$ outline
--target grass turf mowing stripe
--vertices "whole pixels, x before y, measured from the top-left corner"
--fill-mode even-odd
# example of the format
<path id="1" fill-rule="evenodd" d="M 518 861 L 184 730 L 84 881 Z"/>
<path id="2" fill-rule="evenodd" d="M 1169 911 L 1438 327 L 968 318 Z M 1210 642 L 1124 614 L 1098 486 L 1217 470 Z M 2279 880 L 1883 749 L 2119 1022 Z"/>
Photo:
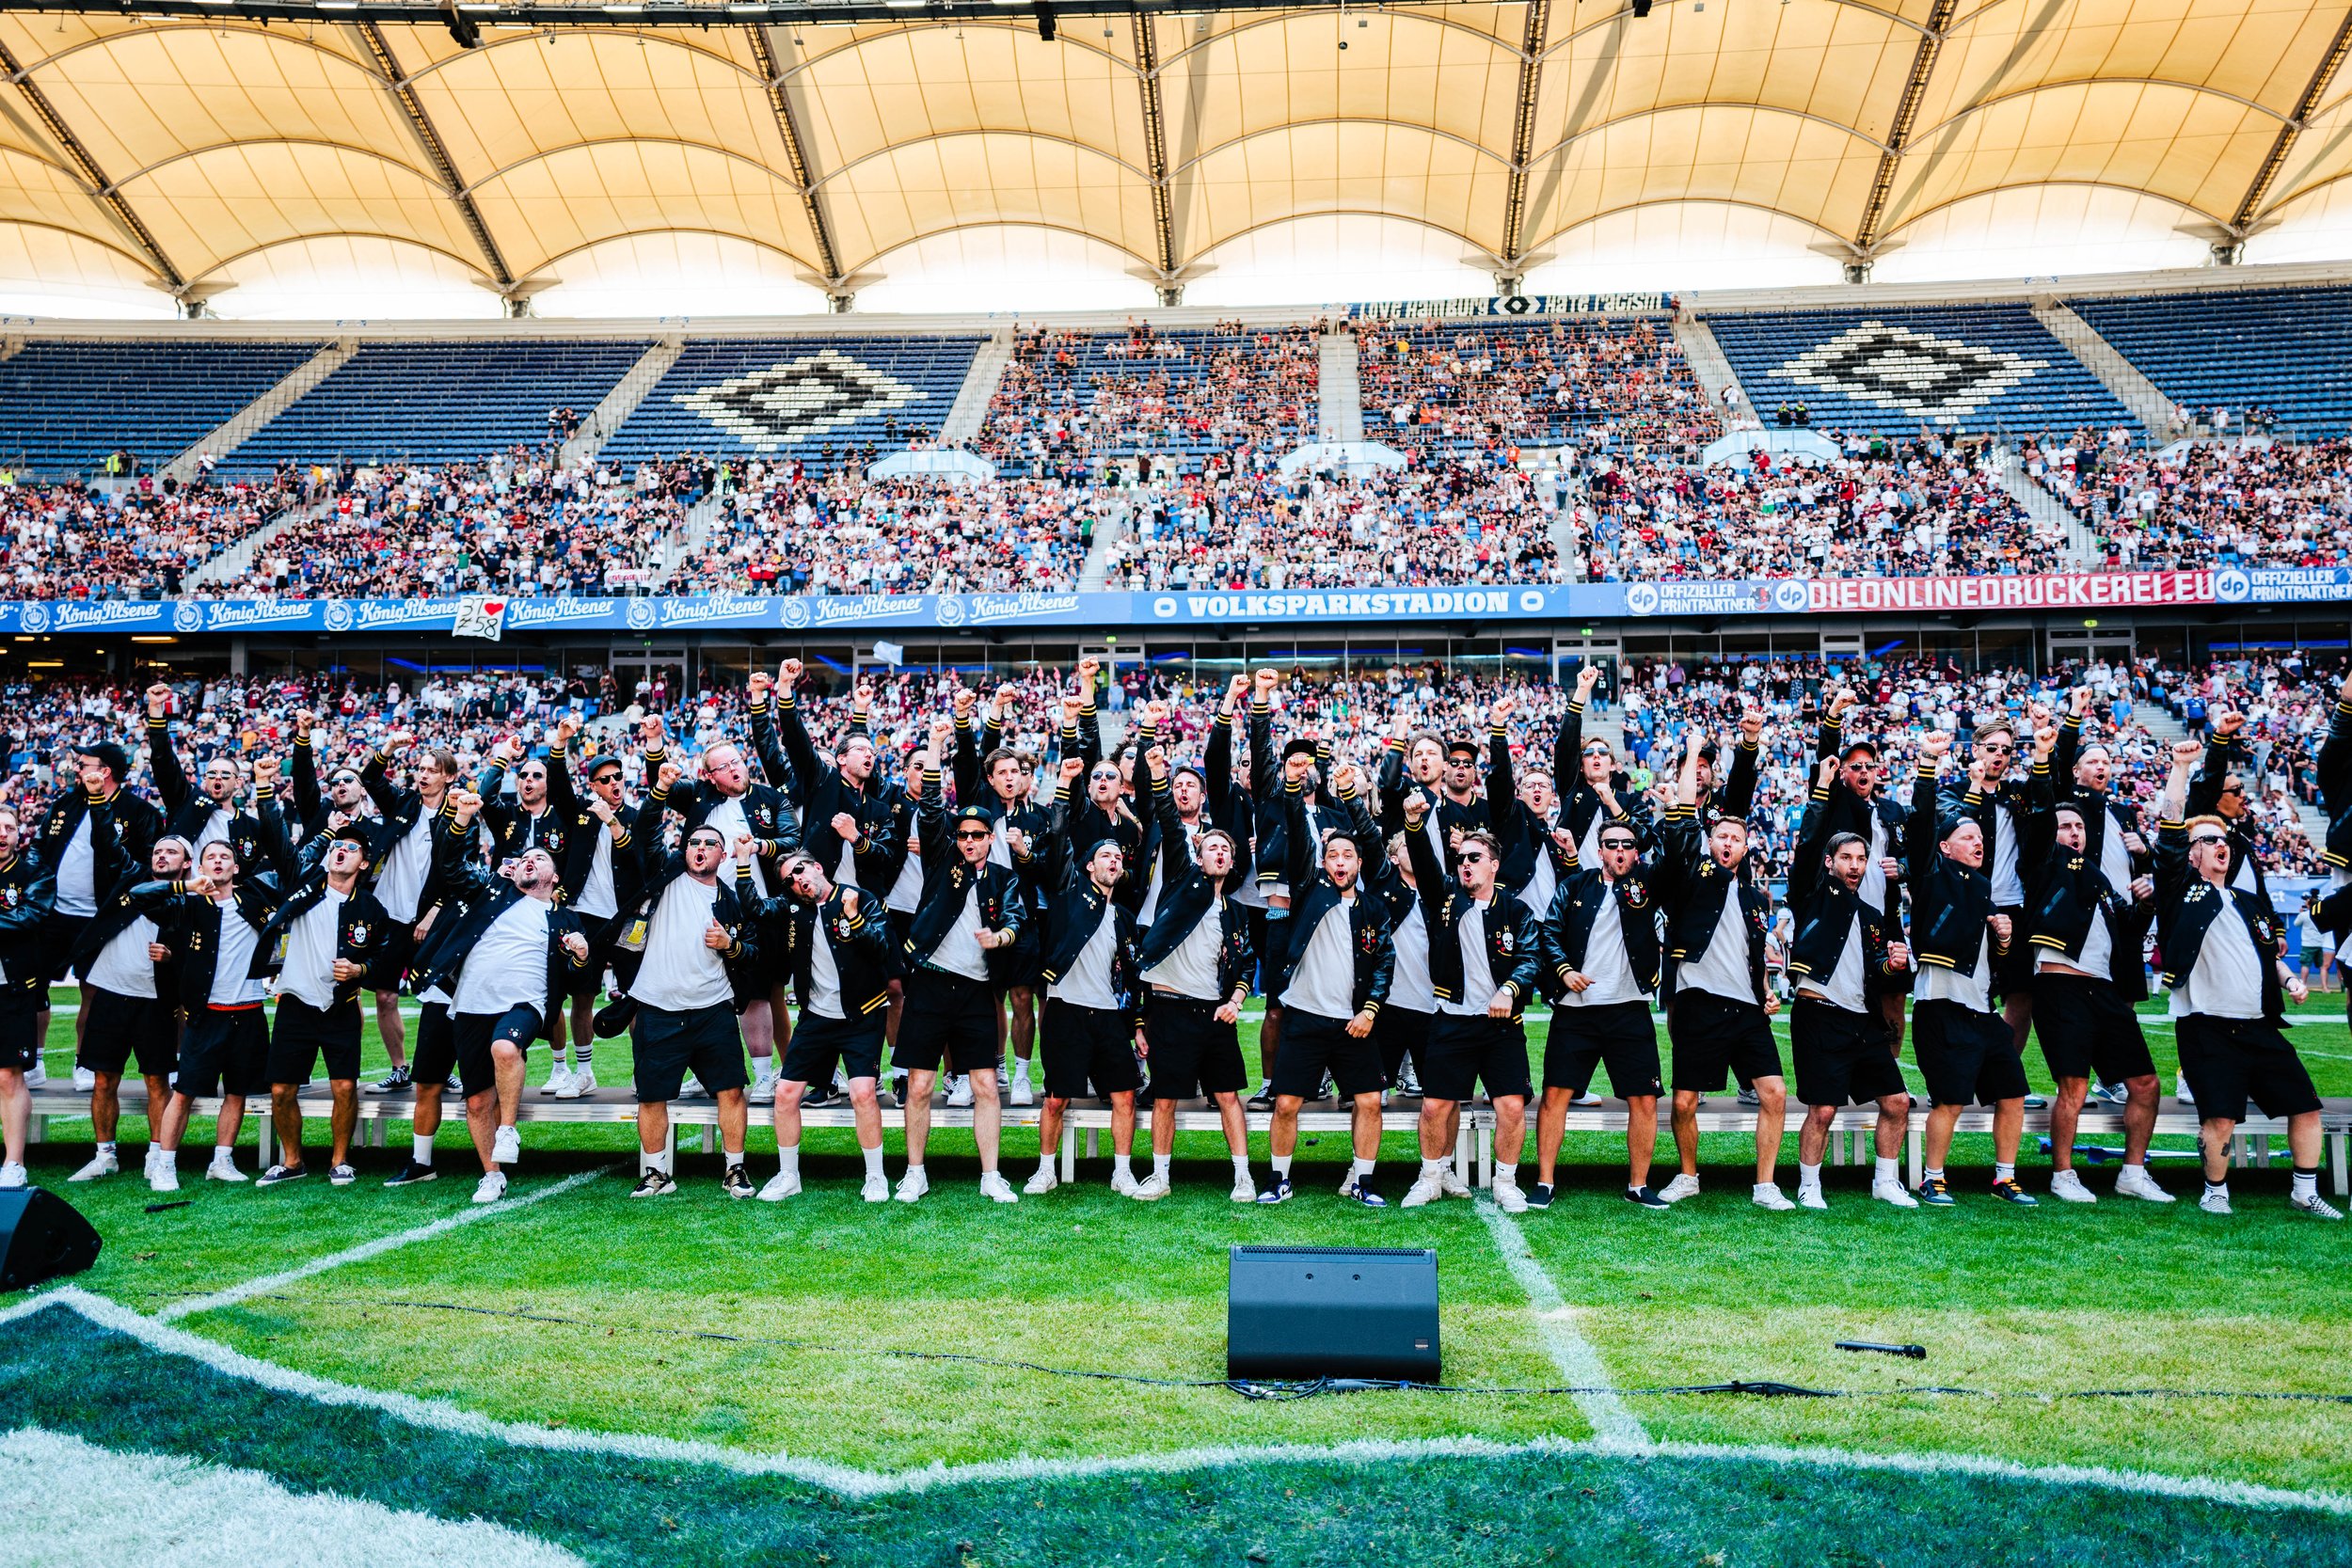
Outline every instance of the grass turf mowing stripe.
<path id="1" fill-rule="evenodd" d="M 293 1495 L 331 1493 L 436 1518 L 485 1520 L 607 1564 L 824 1560 L 843 1567 L 1067 1560 L 1078 1540 L 1088 1560 L 1114 1564 L 1251 1560 L 1363 1568 L 1463 1559 L 1492 1566 L 1603 1560 L 1633 1568 L 1709 1560 L 1939 1563 L 1962 1539 L 1979 1560 L 2115 1563 L 2352 1563 L 2351 1497 L 2076 1466 L 2032 1469 L 2004 1461 L 1670 1443 L 1641 1453 L 1560 1439 L 1501 1443 L 1473 1438 L 1202 1450 L 1114 1461 L 1020 1462 L 859 1477 L 856 1494 L 800 1479 L 810 1467 L 664 1440 L 510 1428 L 437 1406 L 425 1425 L 393 1407 L 410 1402 L 268 1369 L 252 1380 L 231 1366 L 250 1359 L 78 1291 L 62 1290 L 0 1340 L 0 1407 L 17 1426 L 36 1425 L 113 1449 L 177 1454 L 258 1472 Z M 70 1560 L 110 1560 L 103 1515 Z M 206 1366 L 189 1367 L 173 1346 L 189 1345 Z"/>
<path id="2" fill-rule="evenodd" d="M 1611 1386 L 1611 1381 L 1597 1351 L 1575 1326 L 1574 1314 L 1542 1266 L 1534 1259 L 1517 1224 L 1484 1195 L 1474 1201 L 1506 1269 L 1530 1300 L 1543 1347 L 1567 1383 L 1582 1391 L 1573 1396 L 1602 1447 L 1643 1450 L 1650 1445 L 1646 1431 Z"/>
<path id="3" fill-rule="evenodd" d="M 364 1260 L 490 1219 L 507 1215 L 588 1185 L 614 1167 L 608 1166 L 573 1175 L 508 1201 L 466 1209 L 398 1233 L 377 1239 L 308 1261 L 293 1269 L 249 1280 L 206 1295 L 182 1299 L 160 1309 L 157 1320 L 167 1322 L 231 1306 L 335 1268 Z"/>

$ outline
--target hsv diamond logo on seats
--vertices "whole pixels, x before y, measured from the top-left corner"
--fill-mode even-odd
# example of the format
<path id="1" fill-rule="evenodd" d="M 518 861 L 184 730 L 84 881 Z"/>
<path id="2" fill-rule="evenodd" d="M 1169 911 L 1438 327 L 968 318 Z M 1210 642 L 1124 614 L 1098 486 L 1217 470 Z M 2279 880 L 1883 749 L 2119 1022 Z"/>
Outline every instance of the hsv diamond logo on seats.
<path id="1" fill-rule="evenodd" d="M 1772 377 L 1816 388 L 1923 418 L 1955 418 L 1972 415 L 2048 367 L 2048 362 L 1940 337 L 1898 325 L 1866 320 L 1774 368 Z"/>
<path id="2" fill-rule="evenodd" d="M 831 436 L 859 420 L 898 409 L 916 400 L 915 388 L 830 347 L 678 395 L 676 401 L 753 450 L 765 452 Z"/>

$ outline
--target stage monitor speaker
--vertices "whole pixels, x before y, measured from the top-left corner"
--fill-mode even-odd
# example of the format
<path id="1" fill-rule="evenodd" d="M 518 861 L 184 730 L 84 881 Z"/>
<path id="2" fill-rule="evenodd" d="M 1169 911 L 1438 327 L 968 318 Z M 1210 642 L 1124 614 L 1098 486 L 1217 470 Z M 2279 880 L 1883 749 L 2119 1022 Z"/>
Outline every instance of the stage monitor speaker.
<path id="1" fill-rule="evenodd" d="M 102 1239 L 87 1220 L 64 1199 L 38 1186 L 0 1191 L 0 1292 L 27 1289 L 56 1276 L 79 1273 L 93 1265 L 101 1251 Z"/>
<path id="2" fill-rule="evenodd" d="M 1433 1249 L 1339 1248 L 1237 1245 L 1231 1248 L 1229 1272 L 1228 1376 L 1252 1380 L 1342 1378 L 1436 1383 L 1441 1380 L 1437 1255 Z"/>

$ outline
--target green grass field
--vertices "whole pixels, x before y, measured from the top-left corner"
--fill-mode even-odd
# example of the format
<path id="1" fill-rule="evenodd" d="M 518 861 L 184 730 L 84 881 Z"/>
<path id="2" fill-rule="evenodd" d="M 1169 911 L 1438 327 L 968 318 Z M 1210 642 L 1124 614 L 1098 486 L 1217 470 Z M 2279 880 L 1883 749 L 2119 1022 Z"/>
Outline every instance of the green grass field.
<path id="1" fill-rule="evenodd" d="M 723 1199 L 715 1157 L 681 1152 L 678 1196 L 633 1202 L 628 1129 L 529 1126 L 513 1198 L 473 1211 L 463 1129 L 443 1130 L 440 1182 L 387 1192 L 407 1129 L 395 1123 L 389 1150 L 360 1150 L 361 1183 L 259 1192 L 186 1180 L 187 1207 L 153 1213 L 135 1174 L 69 1190 L 108 1243 L 78 1287 L 273 1370 L 431 1402 L 425 1424 L 316 1390 L 269 1393 L 175 1350 L 55 1308 L 10 1325 L 0 1358 L 0 1423 L 263 1473 L 294 1494 L 331 1492 L 439 1519 L 489 1519 L 596 1561 L 1327 1561 L 1929 1562 L 1972 1548 L 1980 1561 L 2352 1561 L 2352 1402 L 2243 1396 L 2352 1394 L 2352 1230 L 2289 1214 L 2284 1164 L 2234 1173 L 2235 1217 L 2116 1200 L 2012 1212 L 1981 1196 L 1990 1141 L 1961 1140 L 1955 1211 L 1901 1212 L 1867 1201 L 1865 1172 L 1830 1170 L 1831 1213 L 1765 1214 L 1746 1202 L 1743 1138 L 1709 1140 L 1706 1192 L 1662 1214 L 1622 1203 L 1622 1141 L 1574 1137 L 1552 1210 L 1506 1217 L 1483 1201 L 1370 1213 L 1339 1201 L 1340 1140 L 1301 1148 L 1296 1201 L 1272 1210 L 1230 1204 L 1219 1141 L 1188 1140 L 1172 1198 L 1150 1207 L 1112 1196 L 1098 1160 L 1073 1187 L 1002 1209 L 977 1196 L 968 1140 L 936 1139 L 932 1196 L 917 1208 L 861 1204 L 850 1132 L 809 1133 L 806 1195 L 779 1207 Z M 1009 1364 L 1208 1382 L 1222 1377 L 1225 1248 L 1238 1242 L 1434 1246 L 1439 1253 L 1447 1381 L 1470 1391 L 1611 1386 L 1613 1393 L 1383 1392 L 1255 1402 L 1224 1388 L 1082 1379 Z M 2352 1048 L 2338 996 L 2305 1007 L 2293 1034 L 2325 1093 L 2352 1094 Z M 53 1121 L 34 1176 L 53 1186 L 87 1155 L 87 1124 Z M 1737 1380 L 1786 1382 L 1855 1397 L 1788 1400 L 1642 1391 Z M 2170 1480 L 2117 1488 L 1996 1471 L 1983 1462 L 2120 1469 Z M 705 1446 L 650 1457 L 601 1443 L 548 1449 L 548 1433 L 646 1435 Z M 1925 1363 L 1836 1352 L 1838 1338 L 1921 1342 Z M 1781 1449 L 1900 1460 L 1912 1469 L 1822 1466 Z M 464 1413 L 524 1430 L 461 1439 L 437 1425 Z M 2326 1507 L 2271 1506 L 2232 1486 L 2325 1494 Z M 599 1044 L 599 1077 L 627 1082 L 626 1041 Z M 52 1074 L 71 1069 L 72 1017 L 54 1023 Z M 1401 1190 L 1408 1140 L 1389 1140 L 1390 1190 Z M 2196 1192 L 2186 1162 L 2157 1167 L 2176 1194 Z M 82 1561 L 69 1528 L 39 1561 Z M 1015 1132 L 1006 1160 L 1018 1180 L 1035 1150 Z M 771 1170 L 772 1137 L 754 1131 L 755 1179 Z M 2028 1147 L 2026 1184 L 2046 1189 L 2047 1159 Z M 2076 1398 L 2093 1391 L 2154 1388 L 2184 1398 Z M 2169 1086 L 2169 1030 L 2149 1034 Z M 318 1266 L 371 1242 L 373 1256 Z"/>

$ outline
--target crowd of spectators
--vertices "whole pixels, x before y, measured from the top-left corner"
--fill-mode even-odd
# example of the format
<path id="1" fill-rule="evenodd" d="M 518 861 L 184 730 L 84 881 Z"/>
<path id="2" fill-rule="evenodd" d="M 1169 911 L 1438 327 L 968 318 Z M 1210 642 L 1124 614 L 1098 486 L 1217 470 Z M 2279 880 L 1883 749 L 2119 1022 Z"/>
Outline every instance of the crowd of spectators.
<path id="1" fill-rule="evenodd" d="M 7 585 L 0 597 L 58 600 L 151 599 L 179 594 L 198 569 L 297 499 L 299 491 L 291 473 L 215 483 L 208 479 L 190 483 L 149 474 L 117 487 L 86 487 L 80 483 L 0 485 L 0 568 Z"/>
<path id="2" fill-rule="evenodd" d="M 2352 441 L 2335 437 L 2303 444 L 2258 439 L 2152 450 L 2131 445 L 2122 432 L 2076 434 L 2034 444 L 2022 454 L 2027 474 L 2067 505 L 2097 539 L 2106 565 L 2116 568 L 2190 568 L 2213 565 L 2333 566 L 2352 560 Z"/>

